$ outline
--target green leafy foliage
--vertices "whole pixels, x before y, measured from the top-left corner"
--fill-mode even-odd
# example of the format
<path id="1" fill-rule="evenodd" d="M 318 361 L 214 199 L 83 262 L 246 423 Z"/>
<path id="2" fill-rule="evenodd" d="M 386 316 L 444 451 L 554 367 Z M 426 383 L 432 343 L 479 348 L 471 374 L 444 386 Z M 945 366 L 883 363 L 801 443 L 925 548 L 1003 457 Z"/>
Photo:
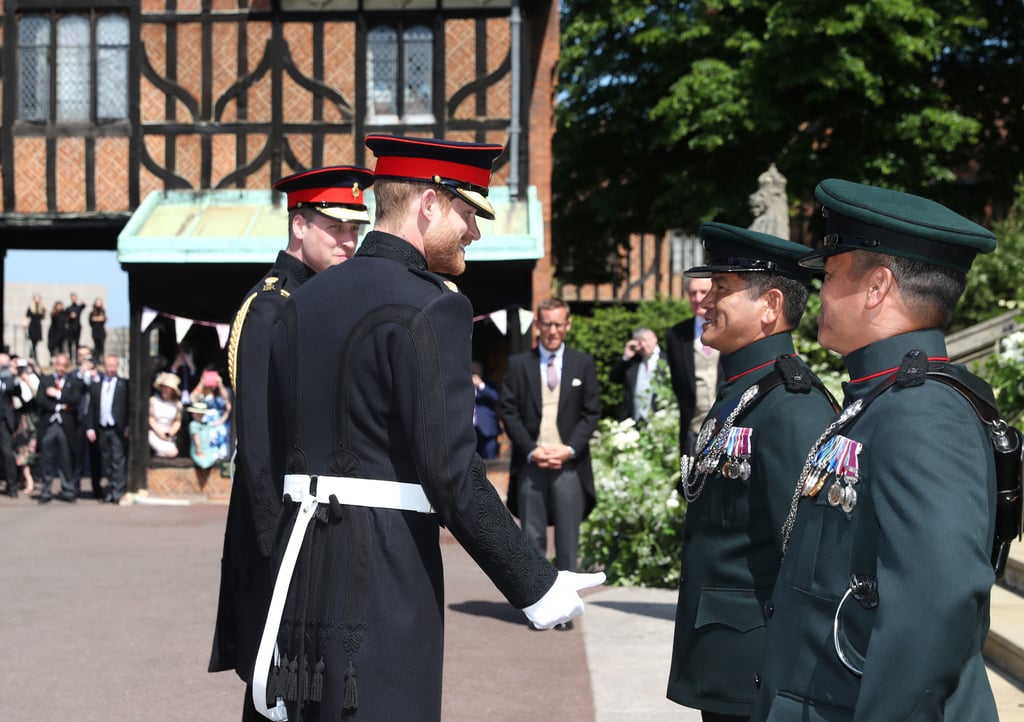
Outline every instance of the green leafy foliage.
<path id="1" fill-rule="evenodd" d="M 984 207 L 993 205 L 998 217 L 1009 204 L 1008 191 L 1021 166 L 1020 138 L 1024 137 L 1024 85 L 1019 78 L 1024 59 L 1024 4 L 1002 0 L 945 0 L 827 3 L 772 0 L 708 0 L 683 4 L 661 0 L 564 0 L 553 183 L 552 246 L 560 278 L 572 282 L 604 281 L 618 264 L 610 263 L 633 232 L 695 231 L 702 222 L 715 219 L 746 226 L 751 216 L 746 199 L 756 188 L 756 179 L 773 161 L 788 179 L 797 239 L 816 236 L 822 222 L 814 216 L 813 188 L 823 178 L 838 177 L 923 193 L 972 217 L 982 217 Z"/>
<path id="2" fill-rule="evenodd" d="M 632 419 L 620 422 L 603 418 L 591 445 L 598 504 L 581 527 L 580 544 L 581 562 L 584 568 L 605 570 L 610 585 L 677 588 L 679 581 L 686 504 L 675 490 L 679 472 L 678 427 L 679 412 L 670 388 L 656 386 L 655 393 L 661 401 L 647 424 L 637 426 Z"/>
<path id="3" fill-rule="evenodd" d="M 995 252 L 977 257 L 968 275 L 967 285 L 950 330 L 958 330 L 985 320 L 1014 308 L 1021 299 L 1021 291 L 1024 287 L 1024 174 L 1018 178 L 1015 188 L 1015 201 L 1004 221 L 994 224 L 993 230 L 998 240 Z"/>
<path id="4" fill-rule="evenodd" d="M 1020 425 L 1024 419 L 1024 332 L 1018 332 L 1008 336 L 1001 341 L 997 352 L 985 361 L 981 373 L 993 388 L 1002 418 L 1015 425 Z"/>

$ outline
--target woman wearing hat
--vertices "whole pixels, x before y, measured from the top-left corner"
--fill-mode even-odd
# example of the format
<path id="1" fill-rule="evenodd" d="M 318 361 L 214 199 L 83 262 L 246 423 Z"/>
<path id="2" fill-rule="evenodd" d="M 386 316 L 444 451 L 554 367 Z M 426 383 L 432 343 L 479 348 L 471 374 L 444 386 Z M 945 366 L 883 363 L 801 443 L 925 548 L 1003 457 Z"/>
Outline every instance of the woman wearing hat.
<path id="1" fill-rule="evenodd" d="M 158 393 L 150 397 L 149 412 L 149 443 L 153 455 L 164 458 L 175 458 L 178 454 L 177 436 L 182 423 L 182 405 L 180 399 L 180 380 L 174 373 L 162 372 L 157 377 L 153 385 Z"/>

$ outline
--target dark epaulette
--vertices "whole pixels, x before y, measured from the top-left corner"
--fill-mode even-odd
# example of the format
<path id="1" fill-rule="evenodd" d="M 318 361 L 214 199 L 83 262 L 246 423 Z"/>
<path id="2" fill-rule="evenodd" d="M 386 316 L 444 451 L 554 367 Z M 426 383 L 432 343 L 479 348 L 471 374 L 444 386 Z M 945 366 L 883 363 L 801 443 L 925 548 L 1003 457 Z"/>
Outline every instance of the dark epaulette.
<path id="1" fill-rule="evenodd" d="M 797 356 L 790 354 L 783 354 L 778 357 L 775 363 L 775 367 L 781 377 L 787 391 L 791 393 L 808 393 L 813 387 L 812 378 L 809 374 L 808 369 L 802 364 Z"/>
<path id="2" fill-rule="evenodd" d="M 459 290 L 456 284 L 450 280 L 431 271 L 410 267 L 408 270 L 415 275 L 429 281 L 435 285 L 450 292 L 459 293 Z"/>
<path id="3" fill-rule="evenodd" d="M 789 393 L 807 394 L 814 388 L 818 389 L 828 400 L 834 411 L 840 410 L 840 405 L 833 395 L 797 356 L 792 354 L 783 354 L 778 357 L 775 363 L 775 371 L 781 379 L 784 386 Z"/>

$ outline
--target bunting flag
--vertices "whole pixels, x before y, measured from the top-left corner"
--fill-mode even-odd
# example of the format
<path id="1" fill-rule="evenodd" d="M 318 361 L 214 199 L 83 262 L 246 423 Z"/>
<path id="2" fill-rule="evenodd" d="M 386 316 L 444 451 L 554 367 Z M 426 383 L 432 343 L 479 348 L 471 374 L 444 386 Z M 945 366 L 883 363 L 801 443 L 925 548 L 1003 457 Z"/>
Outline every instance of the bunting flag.
<path id="1" fill-rule="evenodd" d="M 487 314 L 480 315 L 473 318 L 474 323 L 487 319 L 491 321 L 502 335 L 508 335 L 508 315 L 509 311 L 503 309 Z M 526 335 L 533 320 L 533 315 L 530 311 L 523 309 L 517 309 L 520 326 L 521 334 Z"/>
<path id="2" fill-rule="evenodd" d="M 520 308 L 518 311 L 519 315 L 519 322 L 522 335 L 526 335 L 535 316 L 528 310 Z"/>
<path id="3" fill-rule="evenodd" d="M 225 348 L 230 336 L 230 324 L 222 323 L 215 323 L 191 319 L 157 311 L 143 306 L 140 323 L 140 332 L 145 333 L 156 318 L 160 316 L 172 319 L 174 323 L 176 340 L 180 344 L 190 329 L 195 325 L 214 327 L 217 334 L 220 347 Z"/>
<path id="4" fill-rule="evenodd" d="M 158 315 L 158 312 L 150 308 L 144 307 L 141 315 L 140 332 L 145 333 L 146 331 Z"/>
<path id="5" fill-rule="evenodd" d="M 507 335 L 507 310 L 500 310 L 492 313 L 487 316 L 491 320 L 502 335 Z"/>

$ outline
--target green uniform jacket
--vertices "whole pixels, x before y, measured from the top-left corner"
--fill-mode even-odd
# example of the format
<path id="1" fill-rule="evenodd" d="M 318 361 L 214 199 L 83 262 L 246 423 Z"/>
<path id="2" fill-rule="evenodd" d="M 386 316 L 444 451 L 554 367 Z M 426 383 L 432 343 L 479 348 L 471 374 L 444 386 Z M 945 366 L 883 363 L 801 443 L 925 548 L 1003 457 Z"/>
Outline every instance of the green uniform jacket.
<path id="1" fill-rule="evenodd" d="M 816 496 L 802 498 L 774 595 L 768 629 L 768 650 L 759 674 L 760 689 L 753 716 L 754 720 L 903 721 L 992 722 L 998 717 L 981 653 L 989 625 L 990 589 L 995 577 L 990 563 L 995 507 L 994 461 L 991 442 L 968 402 L 954 390 L 934 380 L 920 386 L 887 389 L 841 435 L 861 443 L 856 505 L 848 512 L 829 504 L 830 477 Z M 934 360 L 948 356 L 939 330 L 906 333 L 868 345 L 845 358 L 851 381 L 846 388 L 846 404 L 864 397 L 897 368 L 906 352 L 917 348 Z M 852 575 L 876 579 L 878 603 L 873 610 L 848 597 L 838 618 L 838 634 L 845 656 L 864 673 L 859 678 L 843 664 L 837 653 L 832 626 Z"/>
<path id="2" fill-rule="evenodd" d="M 680 591 L 676 616 L 674 644 L 667 696 L 680 704 L 721 714 L 749 715 L 756 691 L 752 683 L 763 653 L 766 626 L 761 606 L 769 602 L 781 558 L 781 531 L 807 451 L 834 413 L 829 401 L 819 389 L 797 394 L 778 384 L 734 424 L 751 429 L 750 479 L 728 479 L 719 470 L 710 475 L 699 497 L 687 508 Z M 794 353 L 791 337 L 787 332 L 763 339 L 721 359 L 726 381 L 708 417 L 715 418 L 723 407 L 730 408 L 744 391 L 773 372 L 777 356 Z"/>

